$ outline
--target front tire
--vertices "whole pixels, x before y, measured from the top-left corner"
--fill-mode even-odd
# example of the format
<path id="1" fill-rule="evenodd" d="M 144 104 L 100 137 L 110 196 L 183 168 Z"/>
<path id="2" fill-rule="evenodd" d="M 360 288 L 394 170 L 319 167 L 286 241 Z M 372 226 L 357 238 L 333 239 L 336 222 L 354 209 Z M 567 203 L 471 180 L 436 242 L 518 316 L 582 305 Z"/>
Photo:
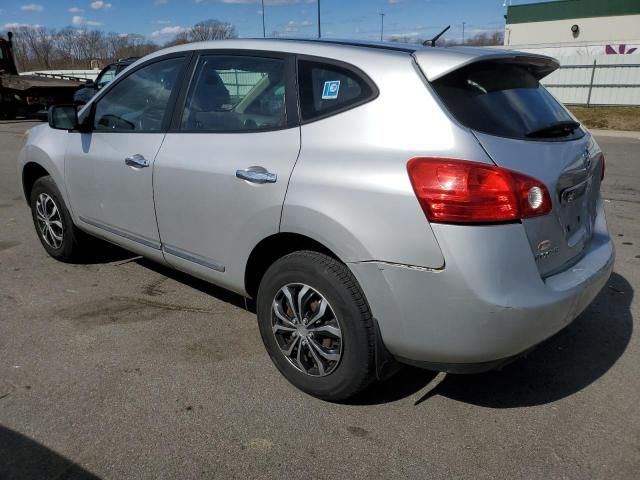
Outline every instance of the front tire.
<path id="1" fill-rule="evenodd" d="M 274 364 L 291 383 L 303 391 L 321 399 L 332 401 L 343 401 L 355 395 L 371 383 L 374 377 L 374 334 L 372 318 L 367 301 L 354 276 L 345 265 L 326 255 L 310 251 L 299 251 L 285 256 L 278 260 L 267 270 L 260 284 L 257 299 L 257 308 L 259 327 L 264 344 Z"/>
<path id="2" fill-rule="evenodd" d="M 80 239 L 82 234 L 74 225 L 71 216 L 53 179 L 49 176 L 45 176 L 38 179 L 34 184 L 31 191 L 30 200 L 33 221 L 40 242 L 50 256 L 62 262 L 71 262 L 78 259 L 81 254 L 81 248 Z"/>

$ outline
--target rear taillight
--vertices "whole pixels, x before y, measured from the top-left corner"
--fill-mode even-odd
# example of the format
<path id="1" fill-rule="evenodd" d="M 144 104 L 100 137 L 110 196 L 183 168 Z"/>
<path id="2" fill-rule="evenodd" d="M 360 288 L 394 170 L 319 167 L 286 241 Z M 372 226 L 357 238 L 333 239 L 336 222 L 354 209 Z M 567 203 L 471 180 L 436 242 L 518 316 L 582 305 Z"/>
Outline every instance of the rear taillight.
<path id="1" fill-rule="evenodd" d="M 495 166 L 477 162 L 440 158 L 413 158 L 407 164 L 408 173 L 416 195 L 429 221 L 444 223 L 485 223 L 506 222 L 548 214 L 552 207 L 551 200 L 548 190 L 542 182 L 523 174 Z"/>

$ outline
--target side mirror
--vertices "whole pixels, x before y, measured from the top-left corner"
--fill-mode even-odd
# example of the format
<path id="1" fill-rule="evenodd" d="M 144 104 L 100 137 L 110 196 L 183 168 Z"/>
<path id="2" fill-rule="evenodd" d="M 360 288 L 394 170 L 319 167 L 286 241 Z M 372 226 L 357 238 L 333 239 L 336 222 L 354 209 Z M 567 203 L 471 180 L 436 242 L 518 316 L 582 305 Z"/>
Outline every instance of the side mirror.
<path id="1" fill-rule="evenodd" d="M 69 130 L 73 130 L 77 129 L 79 124 L 78 119 L 76 106 L 72 105 L 56 105 L 49 108 L 48 115 L 48 122 L 50 127 L 54 129 Z"/>
<path id="2" fill-rule="evenodd" d="M 85 115 L 81 122 L 78 118 L 78 110 L 83 106 L 73 105 L 56 105 L 49 108 L 48 115 L 48 122 L 50 127 L 54 129 L 58 129 L 70 131 L 77 131 L 83 133 L 87 133 L 91 132 L 92 115 Z M 93 112 L 94 105 L 92 108 L 91 113 Z"/>
<path id="3" fill-rule="evenodd" d="M 84 87 L 94 88 L 98 88 L 96 86 L 96 84 L 93 79 L 89 79 L 85 82 Z"/>

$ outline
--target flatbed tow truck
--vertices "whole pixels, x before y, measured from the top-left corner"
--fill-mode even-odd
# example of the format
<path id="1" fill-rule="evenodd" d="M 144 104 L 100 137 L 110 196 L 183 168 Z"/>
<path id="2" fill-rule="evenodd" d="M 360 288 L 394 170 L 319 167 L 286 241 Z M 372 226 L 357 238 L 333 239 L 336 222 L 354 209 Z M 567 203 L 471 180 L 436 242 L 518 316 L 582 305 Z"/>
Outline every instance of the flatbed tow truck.
<path id="1" fill-rule="evenodd" d="M 56 74 L 50 74 L 42 73 L 30 75 L 19 75 L 17 69 L 13 53 L 12 32 L 8 32 L 7 39 L 0 37 L 0 119 L 14 119 L 18 116 L 45 118 L 48 107 L 54 104 L 72 104 L 74 92 L 86 84 L 87 80 L 81 78 Z"/>

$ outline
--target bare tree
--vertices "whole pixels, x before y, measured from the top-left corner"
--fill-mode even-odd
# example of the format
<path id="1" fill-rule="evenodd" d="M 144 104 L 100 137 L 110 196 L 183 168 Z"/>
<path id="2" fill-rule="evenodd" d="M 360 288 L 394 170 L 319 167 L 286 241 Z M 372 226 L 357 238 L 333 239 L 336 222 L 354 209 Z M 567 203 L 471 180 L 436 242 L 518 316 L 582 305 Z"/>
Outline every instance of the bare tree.
<path id="1" fill-rule="evenodd" d="M 193 42 L 200 41 L 219 40 L 231 38 L 237 38 L 237 34 L 233 24 L 213 19 L 210 19 L 196 24 L 188 30 L 187 35 L 189 40 Z"/>
<path id="2" fill-rule="evenodd" d="M 421 44 L 424 40 L 420 37 L 413 37 L 405 35 L 394 35 L 389 38 L 389 41 L 398 43 L 415 44 Z"/>
<path id="3" fill-rule="evenodd" d="M 81 43 L 78 32 L 73 27 L 67 27 L 57 32 L 55 38 L 57 55 L 59 58 L 61 63 L 66 66 L 77 67 L 75 66 L 83 60 Z"/>
<path id="4" fill-rule="evenodd" d="M 31 31 L 34 32 L 32 48 L 39 62 L 44 65 L 47 69 L 51 68 L 52 53 L 54 52 L 55 44 L 54 38 L 55 34 L 55 30 L 49 30 L 45 28 L 36 28 Z"/>
<path id="5" fill-rule="evenodd" d="M 79 30 L 70 26 L 60 30 L 48 29 L 41 27 L 20 27 L 15 29 L 14 50 L 16 63 L 20 71 L 25 71 L 58 68 L 90 68 L 93 63 L 104 65 L 122 58 L 142 57 L 162 47 L 150 41 L 145 36 L 138 34 L 107 33 L 97 30 Z M 177 36 L 164 46 L 176 45 L 195 41 L 212 40 L 238 37 L 235 28 L 232 24 L 214 20 L 208 20 L 198 23 Z"/>
<path id="6" fill-rule="evenodd" d="M 167 47 L 189 43 L 190 41 L 188 32 L 180 32 L 182 33 L 178 33 L 174 39 L 170 41 L 165 43 L 164 46 Z"/>
<path id="7" fill-rule="evenodd" d="M 111 32 L 107 35 L 106 39 L 109 44 L 109 53 L 108 58 L 114 60 L 132 57 L 141 57 L 158 49 L 158 46 L 152 43 L 148 42 L 144 36 L 139 34 L 119 34 Z"/>
<path id="8" fill-rule="evenodd" d="M 33 64 L 42 65 L 43 68 L 51 68 L 52 55 L 55 49 L 55 43 L 54 39 L 55 31 L 47 29 L 43 27 L 20 27 L 14 32 L 16 36 L 15 44 L 16 46 L 16 53 L 21 57 L 18 64 L 23 68 L 28 68 Z"/>
<path id="9" fill-rule="evenodd" d="M 465 39 L 464 46 L 487 46 L 502 45 L 503 43 L 504 35 L 502 31 L 494 31 L 492 32 L 481 32 L 469 38 Z M 415 37 L 399 35 L 390 37 L 390 42 L 422 44 L 424 40 L 419 37 Z M 448 40 L 443 36 L 436 41 L 436 46 L 441 47 L 449 47 L 463 45 L 459 40 Z"/>
<path id="10" fill-rule="evenodd" d="M 465 45 L 474 46 L 485 46 L 502 45 L 504 42 L 504 35 L 502 31 L 495 31 L 493 32 L 485 32 L 479 33 L 475 35 L 469 39 L 465 41 Z"/>
<path id="11" fill-rule="evenodd" d="M 81 49 L 83 58 L 92 59 L 99 59 L 106 58 L 105 40 L 105 36 L 102 31 L 94 30 L 83 30 L 79 32 L 80 37 L 79 38 L 81 45 Z"/>
<path id="12" fill-rule="evenodd" d="M 13 45 L 15 60 L 19 71 L 25 71 L 30 69 L 31 63 L 31 53 L 26 36 L 26 28 L 22 27 L 14 29 L 14 38 Z"/>

